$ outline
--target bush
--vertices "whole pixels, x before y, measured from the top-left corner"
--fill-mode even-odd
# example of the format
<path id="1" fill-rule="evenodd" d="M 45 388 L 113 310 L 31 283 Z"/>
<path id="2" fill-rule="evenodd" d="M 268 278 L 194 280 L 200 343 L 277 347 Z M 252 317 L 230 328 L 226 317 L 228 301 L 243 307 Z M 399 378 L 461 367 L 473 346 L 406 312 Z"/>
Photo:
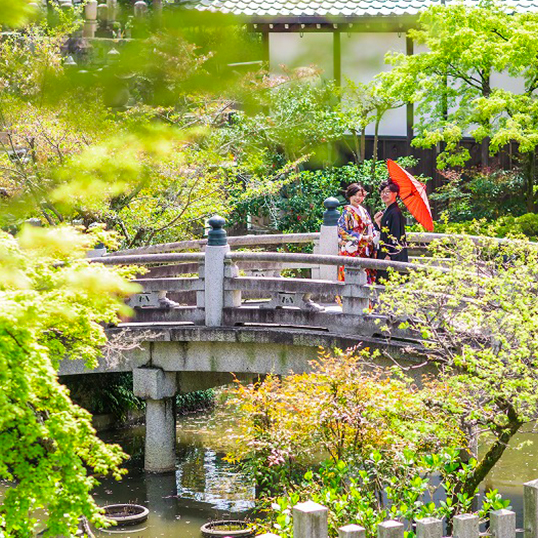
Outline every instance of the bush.
<path id="1" fill-rule="evenodd" d="M 532 213 L 527 213 L 518 217 L 510 216 L 503 216 L 493 221 L 489 221 L 485 219 L 476 219 L 459 222 L 447 222 L 439 221 L 435 223 L 435 233 L 461 234 L 480 235 L 503 238 L 509 236 L 523 235 L 534 241 L 538 240 L 538 214 Z M 418 226 L 410 227 L 410 231 L 423 231 Z"/>
<path id="2" fill-rule="evenodd" d="M 324 200 L 329 197 L 338 197 L 343 205 L 346 201 L 343 194 L 347 186 L 354 182 L 362 183 L 370 193 L 365 202 L 368 209 L 372 215 L 384 206 L 379 198 L 378 189 L 379 185 L 388 179 L 388 173 L 385 161 L 377 161 L 375 164 L 370 160 L 357 165 L 350 163 L 341 167 L 333 167 L 316 170 L 304 170 L 299 172 L 297 181 L 286 185 L 277 195 L 260 197 L 248 201 L 240 205 L 230 220 L 237 222 L 245 218 L 247 214 L 269 217 L 271 229 L 287 233 L 303 233 L 319 231 L 325 209 L 323 205 Z M 398 163 L 405 167 L 412 167 L 418 161 L 411 157 L 398 158 Z"/>
<path id="3" fill-rule="evenodd" d="M 339 536 L 338 529 L 344 525 L 355 524 L 365 528 L 367 538 L 375 538 L 378 524 L 390 519 L 412 523 L 418 519 L 433 517 L 445 519 L 448 523 L 456 514 L 472 511 L 472 498 L 460 496 L 457 502 L 449 502 L 455 492 L 455 485 L 461 475 L 465 474 L 477 464 L 475 460 L 465 463 L 460 460 L 458 450 L 450 450 L 421 458 L 411 451 L 399 454 L 397 463 L 388 460 L 384 453 L 374 450 L 363 462 L 360 468 L 355 468 L 342 461 L 321 463 L 319 471 L 307 471 L 299 484 L 281 496 L 269 500 L 271 507 L 268 518 L 256 521 L 261 531 L 275 533 L 283 538 L 287 538 L 293 535 L 292 509 L 295 504 L 309 500 L 328 507 L 328 535 L 335 538 Z M 496 489 L 485 494 L 477 513 L 483 522 L 489 520 L 489 511 L 508 508 L 511 501 L 503 499 Z M 434 494 L 443 498 L 437 505 L 432 501 Z M 408 530 L 405 538 L 414 538 L 414 531 Z M 442 479 L 436 487 L 437 480 L 430 480 L 435 475 Z"/>
<path id="4" fill-rule="evenodd" d="M 490 220 L 498 218 L 504 215 L 520 215 L 525 211 L 524 178 L 518 171 L 511 171 L 489 168 L 484 168 L 480 170 L 462 171 L 451 170 L 438 172 L 446 179 L 445 183 L 430 196 L 431 200 L 437 201 L 439 210 L 445 212 L 451 222 L 464 222 L 473 218 Z"/>

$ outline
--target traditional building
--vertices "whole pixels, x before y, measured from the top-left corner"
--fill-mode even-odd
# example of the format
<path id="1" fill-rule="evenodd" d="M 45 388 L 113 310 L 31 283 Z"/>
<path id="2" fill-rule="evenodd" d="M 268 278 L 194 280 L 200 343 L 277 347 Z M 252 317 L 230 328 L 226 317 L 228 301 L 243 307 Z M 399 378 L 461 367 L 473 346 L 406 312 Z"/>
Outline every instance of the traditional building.
<path id="1" fill-rule="evenodd" d="M 408 36 L 407 31 L 416 25 L 419 14 L 432 5 L 446 5 L 460 0 L 211 0 L 199 0 L 195 2 L 196 9 L 232 14 L 242 18 L 253 32 L 261 33 L 264 46 L 264 60 L 272 71 L 278 71 L 280 65 L 295 67 L 315 64 L 323 69 L 325 78 L 332 78 L 339 83 L 348 78 L 357 82 L 367 83 L 379 72 L 390 67 L 383 62 L 387 52 L 392 51 L 414 54 L 421 51 Z M 380 158 L 390 158 L 411 152 L 422 159 L 421 171 L 430 176 L 435 175 L 435 152 L 418 150 L 409 146 L 413 135 L 413 110 L 412 105 L 387 112 L 380 125 Z M 518 11 L 538 11 L 538 0 L 505 0 L 506 5 Z M 472 157 L 470 165 L 481 164 L 480 146 L 469 141 Z M 494 86 L 506 86 L 515 83 L 502 75 L 495 75 L 491 81 Z M 471 5 L 479 0 L 465 0 Z M 373 125 L 366 133 L 373 134 Z M 503 164 L 509 166 L 509 156 Z"/>

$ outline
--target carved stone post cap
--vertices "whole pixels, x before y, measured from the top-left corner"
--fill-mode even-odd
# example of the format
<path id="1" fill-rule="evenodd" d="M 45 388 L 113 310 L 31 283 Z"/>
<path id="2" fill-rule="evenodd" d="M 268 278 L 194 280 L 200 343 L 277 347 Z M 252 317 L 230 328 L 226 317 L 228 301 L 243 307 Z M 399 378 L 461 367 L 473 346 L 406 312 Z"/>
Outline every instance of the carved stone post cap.
<path id="1" fill-rule="evenodd" d="M 208 246 L 224 246 L 228 243 L 227 238 L 226 232 L 223 228 L 226 222 L 224 218 L 218 215 L 215 215 L 209 219 L 208 223 L 212 229 L 208 233 Z"/>
<path id="2" fill-rule="evenodd" d="M 340 204 L 340 202 L 337 198 L 333 197 L 330 197 L 324 200 L 324 207 L 327 209 L 332 210 L 336 209 Z"/>
<path id="3" fill-rule="evenodd" d="M 334 197 L 328 197 L 324 202 L 324 206 L 327 210 L 323 213 L 323 226 L 336 226 L 338 222 L 340 215 L 339 211 L 337 209 L 340 204 L 339 200 Z"/>

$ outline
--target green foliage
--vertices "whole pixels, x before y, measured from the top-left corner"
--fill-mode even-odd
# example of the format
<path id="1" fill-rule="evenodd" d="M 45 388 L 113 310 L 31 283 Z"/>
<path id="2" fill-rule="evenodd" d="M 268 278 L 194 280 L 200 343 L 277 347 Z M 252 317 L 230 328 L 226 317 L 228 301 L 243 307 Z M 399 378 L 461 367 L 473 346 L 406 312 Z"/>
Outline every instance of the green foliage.
<path id="1" fill-rule="evenodd" d="M 17 0 L 13 1 L 7 0 L 0 0 L 0 27 L 15 28 L 23 26 L 29 22 L 36 19 L 38 15 L 36 11 L 35 6 L 31 5 L 30 0 Z"/>
<path id="2" fill-rule="evenodd" d="M 36 533 L 36 509 L 47 509 L 42 517 L 48 528 L 47 536 L 72 535 L 77 527 L 80 514 L 101 525 L 104 521 L 89 493 L 96 481 L 95 476 L 112 472 L 118 479 L 121 473 L 118 467 L 124 456 L 119 446 L 103 444 L 95 435 L 89 413 L 71 402 L 67 390 L 58 380 L 56 372 L 62 359 L 82 359 L 90 368 L 95 364 L 106 341 L 103 324 L 118 322 L 118 313 L 128 313 L 122 299 L 138 288 L 124 280 L 133 273 L 124 269 L 113 270 L 85 261 L 85 253 L 96 240 L 64 226 L 49 230 L 25 227 L 16 239 L 4 233 L 0 234 L 0 410 L 0 480 L 11 483 L 0 506 L 0 532 L 7 536 L 30 537 Z"/>
<path id="3" fill-rule="evenodd" d="M 243 140 L 244 144 L 240 151 L 245 151 L 251 147 L 275 155 L 282 154 L 286 159 L 295 160 L 305 154 L 313 153 L 318 162 L 327 162 L 328 143 L 341 138 L 345 132 L 345 126 L 336 112 L 338 101 L 338 89 L 333 82 L 322 82 L 317 71 L 313 69 L 301 69 L 278 78 L 267 75 L 251 82 L 257 85 L 258 91 L 242 96 L 244 109 L 236 113 L 233 118 L 232 128 L 236 132 L 235 137 Z"/>
<path id="4" fill-rule="evenodd" d="M 416 117 L 414 146 L 431 147 L 442 143 L 442 150 L 438 158 L 438 166 L 463 166 L 471 156 L 462 143 L 464 136 L 470 135 L 493 155 L 509 143 L 516 142 L 521 153 L 529 155 L 528 165 L 523 168 L 526 180 L 526 194 L 528 210 L 532 209 L 536 197 L 533 187 L 535 183 L 535 153 L 538 141 L 536 128 L 538 105 L 535 93 L 538 69 L 538 41 L 535 37 L 538 29 L 538 16 L 534 13 L 509 12 L 503 2 L 483 0 L 472 5 L 461 3 L 432 6 L 420 15 L 419 28 L 410 32 L 410 37 L 424 48 L 424 52 L 408 56 L 401 53 L 389 54 L 388 61 L 394 66 L 393 70 L 378 76 L 394 95 L 414 104 Z M 494 86 L 494 77 L 500 74 L 512 80 L 503 84 L 504 88 Z M 525 85 L 519 93 L 505 87 L 519 87 L 521 79 Z"/>
<path id="5" fill-rule="evenodd" d="M 310 500 L 328 508 L 329 537 L 337 537 L 339 528 L 345 525 L 354 524 L 364 527 L 368 538 L 377 537 L 377 527 L 379 523 L 390 519 L 412 523 L 418 519 L 429 517 L 450 520 L 457 514 L 471 512 L 471 499 L 461 494 L 455 503 L 451 499 L 456 485 L 468 471 L 476 466 L 476 461 L 465 463 L 461 461 L 457 449 L 419 458 L 414 453 L 407 451 L 396 455 L 397 461 L 387 461 L 385 453 L 374 450 L 358 469 L 342 461 L 324 461 L 317 471 L 309 470 L 295 486 L 283 496 L 267 499 L 267 518 L 256 522 L 258 527 L 266 532 L 272 532 L 283 538 L 293 537 L 292 509 L 295 504 Z M 482 521 L 489 520 L 489 511 L 509 507 L 510 501 L 502 499 L 496 489 L 486 493 L 478 513 Z M 434 494 L 445 499 L 436 504 L 432 501 Z M 405 537 L 411 538 L 415 537 L 414 531 L 408 530 Z M 435 487 L 437 475 L 442 479 Z"/>
<path id="6" fill-rule="evenodd" d="M 406 320 L 405 327 L 423 336 L 428 362 L 439 367 L 437 390 L 431 393 L 430 402 L 459 422 L 470 446 L 479 442 L 480 432 L 488 432 L 493 438 L 475 468 L 461 485 L 459 493 L 471 494 L 503 454 L 509 441 L 524 423 L 538 419 L 538 377 L 535 370 L 538 365 L 538 250 L 535 245 L 521 239 L 501 242 L 483 237 L 478 240 L 454 237 L 431 245 L 433 260 L 423 258 L 422 263 L 432 266 L 426 271 L 414 271 L 406 277 L 394 274 L 379 302 L 379 313 Z M 391 327 L 385 325 L 384 329 L 390 339 Z"/>
<path id="7" fill-rule="evenodd" d="M 374 367 L 374 372 L 369 371 L 378 356 L 366 350 L 356 355 L 352 352 L 320 355 L 320 359 L 312 364 L 313 373 L 288 375 L 281 380 L 274 376 L 268 376 L 263 382 L 247 386 L 238 385 L 236 403 L 238 407 L 240 431 L 235 450 L 229 455 L 230 459 L 241 461 L 256 479 L 261 489 L 278 490 L 291 486 L 308 465 L 327 454 L 333 462 L 342 460 L 353 467 L 361 467 L 374 449 L 384 452 L 385 462 L 395 461 L 403 450 L 424 454 L 441 447 L 454 446 L 461 440 L 457 424 L 452 421 L 449 415 L 439 415 L 435 408 L 426 405 L 427 393 L 418 389 L 410 379 L 386 369 Z"/>
<path id="8" fill-rule="evenodd" d="M 104 70 L 99 63 L 89 63 L 82 72 L 64 68 L 61 48 L 73 26 L 67 22 L 53 29 L 44 24 L 29 28 L 24 34 L 8 36 L 0 42 L 0 79 L 5 90 L 0 96 L 0 149 L 1 225 L 14 227 L 29 217 L 41 216 L 44 224 L 55 225 L 61 222 L 103 223 L 117 232 L 123 248 L 196 236 L 203 230 L 204 219 L 215 213 L 227 214 L 236 204 L 264 193 L 275 193 L 292 178 L 297 162 L 276 161 L 266 150 L 246 144 L 231 118 L 235 98 L 241 94 L 244 76 L 223 68 L 232 42 L 236 51 L 255 51 L 255 44 L 237 30 L 226 36 L 208 23 L 205 33 L 190 34 L 173 16 L 162 29 L 145 39 L 129 42 Z M 187 41 L 188 36 L 198 39 L 199 43 Z"/>
<path id="9" fill-rule="evenodd" d="M 491 220 L 508 214 L 517 215 L 525 212 L 524 193 L 525 182 L 520 172 L 484 168 L 484 169 L 465 172 L 450 170 L 440 172 L 445 179 L 445 183 L 430 195 L 430 199 L 438 202 L 438 208 L 452 222 L 459 222 L 471 219 L 482 219 Z"/>
<path id="10" fill-rule="evenodd" d="M 280 192 L 250 199 L 237 205 L 230 222 L 245 222 L 247 214 L 269 216 L 271 229 L 289 233 L 314 232 L 319 231 L 325 209 L 323 203 L 326 198 L 337 196 L 342 204 L 346 202 L 343 194 L 347 186 L 354 182 L 359 182 L 367 188 L 369 193 L 365 203 L 372 214 L 384 207 L 378 192 L 378 186 L 389 178 L 385 161 L 367 160 L 359 164 L 350 163 L 340 167 L 329 167 L 317 170 L 302 170 L 296 174 L 296 180 L 285 185 Z M 418 162 L 412 157 L 403 157 L 396 160 L 400 165 L 406 167 L 413 167 Z"/>
<path id="11" fill-rule="evenodd" d="M 211 388 L 210 389 L 195 391 L 183 394 L 178 394 L 176 397 L 176 411 L 180 414 L 186 414 L 211 409 L 215 406 L 215 390 Z"/>
<path id="12" fill-rule="evenodd" d="M 68 389 L 71 399 L 78 405 L 82 407 L 92 414 L 113 414 L 116 418 L 121 420 L 125 419 L 129 410 L 144 408 L 144 401 L 134 396 L 132 373 L 108 373 L 106 374 L 89 374 L 82 376 L 65 376 L 62 381 Z"/>
<path id="13" fill-rule="evenodd" d="M 513 236 L 524 236 L 533 241 L 538 240 L 538 215 L 535 213 L 528 213 L 518 217 L 508 216 L 502 216 L 493 221 L 488 221 L 484 219 L 475 219 L 467 221 L 458 222 L 438 221 L 435 224 L 435 230 L 439 233 L 458 234 L 477 235 L 502 238 Z M 421 231 L 417 225 L 416 227 L 417 231 Z"/>

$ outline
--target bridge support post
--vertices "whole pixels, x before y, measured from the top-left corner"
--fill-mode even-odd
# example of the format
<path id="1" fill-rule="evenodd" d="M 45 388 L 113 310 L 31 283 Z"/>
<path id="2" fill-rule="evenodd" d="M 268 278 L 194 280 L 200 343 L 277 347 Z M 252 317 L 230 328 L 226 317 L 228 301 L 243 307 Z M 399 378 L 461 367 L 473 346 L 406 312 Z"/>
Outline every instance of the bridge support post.
<path id="1" fill-rule="evenodd" d="M 323 223 L 320 229 L 320 233 L 319 244 L 315 253 L 322 255 L 338 255 L 338 231 L 337 226 L 340 213 L 337 209 L 340 203 L 337 198 L 331 197 L 324 200 L 324 205 L 326 209 L 323 216 Z M 338 277 L 338 267 L 322 265 L 313 270 L 312 277 L 326 280 L 337 281 Z"/>
<path id="2" fill-rule="evenodd" d="M 133 371 L 133 387 L 135 395 L 146 400 L 146 426 L 145 449 L 145 470 L 149 472 L 162 473 L 175 470 L 176 464 L 175 443 L 176 445 L 175 405 L 174 398 L 177 391 L 176 372 L 165 372 L 158 368 L 138 368 Z"/>
<path id="3" fill-rule="evenodd" d="M 225 290 L 224 293 L 223 307 L 240 307 L 242 299 L 241 290 Z M 239 276 L 239 270 L 236 264 L 229 260 L 226 260 L 224 267 L 224 274 L 226 278 L 233 278 Z"/>
<path id="4" fill-rule="evenodd" d="M 208 240 L 205 252 L 204 281 L 205 291 L 204 297 L 205 309 L 205 318 L 206 326 L 211 327 L 221 326 L 224 303 L 225 254 L 230 250 L 227 239 L 226 233 L 223 227 L 225 223 L 225 219 L 219 216 L 215 216 L 208 220 L 212 229 L 208 232 Z"/>
<path id="5" fill-rule="evenodd" d="M 346 284 L 342 296 L 342 312 L 345 314 L 361 314 L 365 309 L 369 307 L 369 301 L 368 294 L 365 287 L 367 283 L 367 276 L 365 270 L 362 268 L 347 266 L 345 272 Z"/>

